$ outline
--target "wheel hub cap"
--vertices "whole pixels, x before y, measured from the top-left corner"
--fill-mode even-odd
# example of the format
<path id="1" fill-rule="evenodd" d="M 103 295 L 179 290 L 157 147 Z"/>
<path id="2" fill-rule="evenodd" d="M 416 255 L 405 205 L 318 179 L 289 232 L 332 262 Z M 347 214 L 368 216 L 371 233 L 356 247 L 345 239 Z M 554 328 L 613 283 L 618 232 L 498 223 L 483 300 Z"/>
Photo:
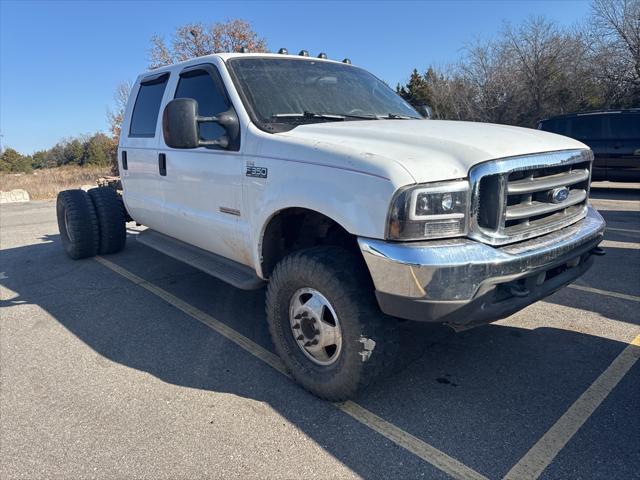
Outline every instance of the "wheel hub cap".
<path id="1" fill-rule="evenodd" d="M 340 323 L 334 309 L 326 298 L 317 290 L 310 288 L 303 288 L 296 291 L 290 302 L 290 324 L 293 337 L 304 354 L 315 363 L 321 365 L 330 365 L 336 361 L 341 353 L 342 339 Z"/>

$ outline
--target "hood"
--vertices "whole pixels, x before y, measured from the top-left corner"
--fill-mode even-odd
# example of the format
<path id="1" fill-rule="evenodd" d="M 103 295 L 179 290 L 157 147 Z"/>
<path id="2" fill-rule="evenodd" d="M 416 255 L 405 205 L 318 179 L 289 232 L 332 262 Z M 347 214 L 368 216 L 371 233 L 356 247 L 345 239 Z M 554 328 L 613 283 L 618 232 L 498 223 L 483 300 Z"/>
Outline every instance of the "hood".
<path id="1" fill-rule="evenodd" d="M 426 120 L 365 120 L 301 125 L 281 135 L 295 139 L 331 145 L 363 160 L 368 159 L 378 165 L 383 161 L 391 168 L 403 167 L 419 183 L 467 177 L 470 168 L 479 163 L 494 159 L 545 152 L 572 149 L 587 149 L 586 145 L 567 137 L 538 130 L 494 124 L 454 121 Z"/>

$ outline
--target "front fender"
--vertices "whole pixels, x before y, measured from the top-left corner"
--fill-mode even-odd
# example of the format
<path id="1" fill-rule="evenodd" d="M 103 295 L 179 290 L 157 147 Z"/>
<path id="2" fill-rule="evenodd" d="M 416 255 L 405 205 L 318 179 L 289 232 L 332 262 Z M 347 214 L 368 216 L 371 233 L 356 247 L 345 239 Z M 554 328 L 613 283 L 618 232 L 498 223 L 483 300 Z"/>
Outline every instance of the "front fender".
<path id="1" fill-rule="evenodd" d="M 257 273 L 261 276 L 261 254 L 262 240 L 269 221 L 282 210 L 295 207 L 308 209 L 323 214 L 342 226 L 349 233 L 370 238 L 384 238 L 387 213 L 395 188 L 391 181 L 373 175 L 314 164 L 277 159 L 263 159 L 259 162 L 268 168 L 268 180 L 256 179 L 248 182 L 246 192 L 247 204 L 252 206 L 250 213 L 251 221 L 251 231 L 255 233 L 252 244 L 253 255 Z"/>

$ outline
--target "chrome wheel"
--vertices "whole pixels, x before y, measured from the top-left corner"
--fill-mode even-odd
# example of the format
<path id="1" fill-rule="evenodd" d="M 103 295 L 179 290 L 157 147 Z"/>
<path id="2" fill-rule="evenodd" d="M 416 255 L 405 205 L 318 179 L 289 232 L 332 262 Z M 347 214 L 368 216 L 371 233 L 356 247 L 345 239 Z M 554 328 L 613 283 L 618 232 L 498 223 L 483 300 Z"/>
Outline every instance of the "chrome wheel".
<path id="1" fill-rule="evenodd" d="M 329 301 L 317 290 L 310 288 L 303 288 L 296 291 L 291 299 L 289 313 L 291 332 L 297 344 L 305 355 L 316 364 L 325 366 L 334 363 L 340 356 L 342 344 L 342 337 L 340 324 L 337 316 Z"/>

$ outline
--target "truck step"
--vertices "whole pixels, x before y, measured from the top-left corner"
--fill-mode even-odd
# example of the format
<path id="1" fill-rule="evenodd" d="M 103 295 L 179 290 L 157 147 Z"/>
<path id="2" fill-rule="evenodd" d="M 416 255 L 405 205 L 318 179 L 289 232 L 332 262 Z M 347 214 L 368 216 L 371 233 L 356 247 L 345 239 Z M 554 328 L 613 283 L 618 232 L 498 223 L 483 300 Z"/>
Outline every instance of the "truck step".
<path id="1" fill-rule="evenodd" d="M 147 229 L 136 236 L 137 241 L 164 254 L 174 258 L 230 284 L 237 288 L 248 290 L 260 289 L 266 283 L 257 276 L 251 268 L 215 254 L 152 230 Z"/>

